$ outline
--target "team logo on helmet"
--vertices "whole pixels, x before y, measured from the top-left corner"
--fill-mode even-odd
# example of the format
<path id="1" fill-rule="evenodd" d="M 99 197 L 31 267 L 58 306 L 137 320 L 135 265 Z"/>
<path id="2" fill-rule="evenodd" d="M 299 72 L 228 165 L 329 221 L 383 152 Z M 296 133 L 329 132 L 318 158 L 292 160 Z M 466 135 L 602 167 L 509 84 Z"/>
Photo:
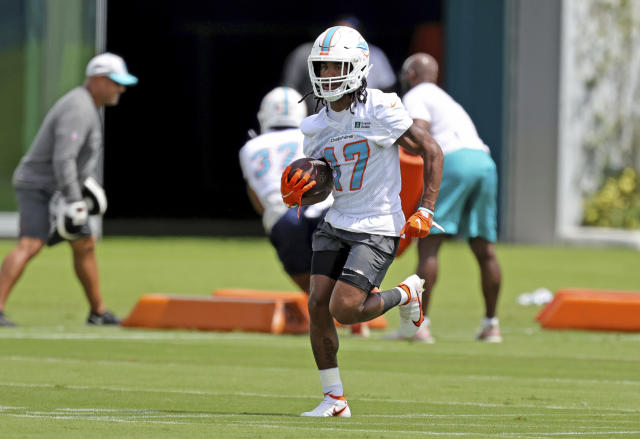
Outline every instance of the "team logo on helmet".
<path id="1" fill-rule="evenodd" d="M 358 43 L 356 47 L 361 49 L 365 55 L 365 56 L 369 57 L 369 47 L 367 43 L 364 40 L 359 43 Z"/>

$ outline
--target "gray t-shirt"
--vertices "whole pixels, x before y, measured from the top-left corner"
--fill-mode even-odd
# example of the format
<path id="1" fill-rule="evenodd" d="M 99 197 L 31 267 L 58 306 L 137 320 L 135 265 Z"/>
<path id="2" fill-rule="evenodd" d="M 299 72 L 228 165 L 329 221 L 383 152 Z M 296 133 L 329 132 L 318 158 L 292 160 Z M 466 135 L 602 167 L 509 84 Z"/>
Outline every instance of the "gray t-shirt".
<path id="1" fill-rule="evenodd" d="M 67 203 L 82 200 L 81 190 L 84 180 L 95 173 L 102 145 L 102 125 L 99 112 L 88 90 L 81 86 L 75 88 L 60 98 L 48 112 L 28 152 L 22 159 L 13 176 L 13 185 L 19 189 L 44 189 L 52 193 L 57 190 L 61 191 Z"/>

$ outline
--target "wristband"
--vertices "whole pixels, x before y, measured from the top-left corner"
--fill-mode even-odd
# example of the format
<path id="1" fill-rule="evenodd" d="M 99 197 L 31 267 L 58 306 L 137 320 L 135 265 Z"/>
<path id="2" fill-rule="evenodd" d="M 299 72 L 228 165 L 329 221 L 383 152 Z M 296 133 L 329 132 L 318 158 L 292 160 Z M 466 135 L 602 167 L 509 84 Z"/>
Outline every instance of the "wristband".
<path id="1" fill-rule="evenodd" d="M 434 212 L 431 210 L 427 208 L 423 207 L 419 207 L 418 210 L 420 211 L 424 211 L 430 214 L 432 218 L 433 216 L 434 218 Z"/>

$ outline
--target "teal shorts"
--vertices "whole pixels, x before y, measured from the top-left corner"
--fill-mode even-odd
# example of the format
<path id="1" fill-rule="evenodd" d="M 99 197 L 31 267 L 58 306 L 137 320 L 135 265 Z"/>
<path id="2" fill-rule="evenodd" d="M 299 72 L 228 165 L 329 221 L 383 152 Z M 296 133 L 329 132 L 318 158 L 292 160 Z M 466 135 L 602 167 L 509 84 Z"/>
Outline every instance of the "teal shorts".
<path id="1" fill-rule="evenodd" d="M 434 219 L 446 230 L 445 234 L 459 235 L 467 239 L 480 237 L 492 242 L 497 241 L 497 172 L 495 163 L 489 154 L 483 151 L 471 149 L 462 149 L 445 155 L 441 185 L 435 208 Z M 430 233 L 434 235 L 444 233 L 433 226 Z"/>

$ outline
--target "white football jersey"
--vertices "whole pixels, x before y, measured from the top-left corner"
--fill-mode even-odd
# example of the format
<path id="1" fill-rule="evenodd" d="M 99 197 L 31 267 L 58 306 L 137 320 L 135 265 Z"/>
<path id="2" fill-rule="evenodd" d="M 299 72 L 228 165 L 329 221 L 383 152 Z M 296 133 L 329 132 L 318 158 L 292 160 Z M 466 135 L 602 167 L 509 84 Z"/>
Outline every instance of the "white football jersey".
<path id="1" fill-rule="evenodd" d="M 301 128 L 305 136 L 304 152 L 307 157 L 324 158 L 331 164 L 334 173 L 333 205 L 325 217 L 325 221 L 338 229 L 397 237 L 405 221 L 400 199 L 401 180 L 398 147 L 395 142 L 413 123 L 396 93 L 384 93 L 376 89 L 368 89 L 367 104 L 358 104 L 339 113 L 324 108 L 318 113 L 303 120 Z"/>
<path id="2" fill-rule="evenodd" d="M 303 136 L 300 130 L 296 128 L 290 129 L 269 131 L 249 141 L 240 149 L 239 154 L 240 165 L 245 179 L 258 198 L 264 209 L 262 219 L 265 230 L 269 233 L 273 226 L 288 209 L 282 200 L 280 189 L 282 172 L 293 161 L 304 156 L 302 149 Z M 330 196 L 324 201 L 312 206 L 305 212 L 305 216 L 314 217 L 331 204 L 332 200 Z"/>
<path id="3" fill-rule="evenodd" d="M 430 123 L 429 132 L 440 146 L 444 155 L 463 148 L 482 150 L 488 153 L 489 149 L 480 138 L 471 119 L 465 110 L 455 100 L 439 87 L 432 83 L 421 83 L 407 92 L 403 98 L 403 102 L 410 116 L 414 119 L 421 119 Z"/>

